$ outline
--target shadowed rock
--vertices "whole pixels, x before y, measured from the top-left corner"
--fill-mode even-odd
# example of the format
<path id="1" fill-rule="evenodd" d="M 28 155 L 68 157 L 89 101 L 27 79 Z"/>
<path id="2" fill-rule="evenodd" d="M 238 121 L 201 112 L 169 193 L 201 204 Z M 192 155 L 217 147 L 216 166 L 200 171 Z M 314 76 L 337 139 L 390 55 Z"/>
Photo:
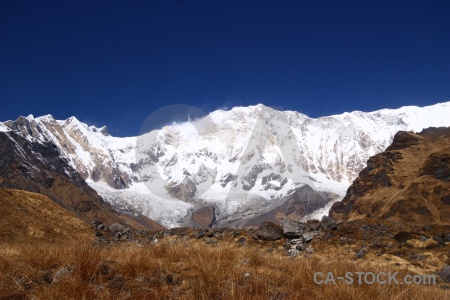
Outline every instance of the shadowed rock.
<path id="1" fill-rule="evenodd" d="M 283 233 L 286 238 L 291 238 L 289 239 L 296 238 L 297 238 L 303 235 L 302 234 L 306 229 L 307 228 L 306 224 L 290 220 L 291 219 L 285 218 L 282 222 Z"/>
<path id="2" fill-rule="evenodd" d="M 283 231 L 281 227 L 275 223 L 273 222 L 264 222 L 258 229 L 256 233 L 255 234 L 258 239 L 265 241 L 274 241 L 283 238 Z"/>

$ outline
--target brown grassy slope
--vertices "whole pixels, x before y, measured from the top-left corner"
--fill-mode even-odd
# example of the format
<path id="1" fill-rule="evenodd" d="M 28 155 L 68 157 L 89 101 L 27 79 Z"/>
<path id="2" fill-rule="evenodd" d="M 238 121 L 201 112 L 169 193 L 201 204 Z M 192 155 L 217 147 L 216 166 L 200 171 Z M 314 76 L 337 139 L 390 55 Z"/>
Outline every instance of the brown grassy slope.
<path id="1" fill-rule="evenodd" d="M 39 194 L 19 190 L 0 188 L 0 242 L 12 244 L 31 243 L 55 243 L 77 241 L 79 242 L 92 240 L 94 234 L 87 224 L 71 213 L 62 208 L 46 196 Z"/>
<path id="2" fill-rule="evenodd" d="M 392 144 L 386 151 L 370 158 L 366 167 L 355 181 L 349 188 L 343 201 L 334 204 L 329 215 L 336 219 L 351 220 L 363 219 L 367 217 L 379 219 L 386 219 L 418 224 L 450 224 L 450 128 L 426 130 L 420 134 L 400 132 L 396 135 Z"/>
<path id="3" fill-rule="evenodd" d="M 395 269 L 367 265 L 358 261 L 354 262 L 315 254 L 304 257 L 289 258 L 277 249 L 266 248 L 255 245 L 240 247 L 234 242 L 222 242 L 216 245 L 208 245 L 199 240 L 175 241 L 169 240 L 142 247 L 136 244 L 122 244 L 105 248 L 88 245 L 40 247 L 29 247 L 25 245 L 14 254 L 0 256 L 0 299 L 176 299 L 354 299 L 448 299 L 448 292 L 436 286 L 418 285 L 379 285 L 357 284 L 347 285 L 337 280 L 337 284 L 319 285 L 313 282 L 313 274 L 318 271 L 325 273 L 332 272 L 337 276 L 342 276 L 347 272 L 367 271 L 374 272 L 399 271 Z"/>

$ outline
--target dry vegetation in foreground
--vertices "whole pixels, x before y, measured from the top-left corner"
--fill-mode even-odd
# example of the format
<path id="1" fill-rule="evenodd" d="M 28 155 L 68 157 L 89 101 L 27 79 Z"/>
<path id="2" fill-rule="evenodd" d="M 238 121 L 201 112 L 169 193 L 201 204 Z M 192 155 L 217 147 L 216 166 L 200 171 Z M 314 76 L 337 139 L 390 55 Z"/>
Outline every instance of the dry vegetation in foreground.
<path id="1" fill-rule="evenodd" d="M 202 240 L 188 240 L 186 241 L 165 239 L 155 244 L 149 243 L 143 247 L 135 243 L 123 243 L 112 246 L 101 246 L 88 243 L 84 244 L 46 245 L 41 243 L 12 245 L 0 244 L 0 299 L 372 299 L 448 299 L 449 295 L 447 291 L 437 286 L 413 285 L 349 285 L 339 282 L 335 285 L 316 285 L 313 280 L 314 271 L 332 272 L 338 276 L 346 272 L 367 271 L 375 272 L 389 271 L 380 267 L 361 267 L 358 263 L 316 254 L 305 256 L 287 257 L 282 250 L 255 245 L 239 246 L 234 242 L 224 241 L 214 245 L 205 244 Z"/>

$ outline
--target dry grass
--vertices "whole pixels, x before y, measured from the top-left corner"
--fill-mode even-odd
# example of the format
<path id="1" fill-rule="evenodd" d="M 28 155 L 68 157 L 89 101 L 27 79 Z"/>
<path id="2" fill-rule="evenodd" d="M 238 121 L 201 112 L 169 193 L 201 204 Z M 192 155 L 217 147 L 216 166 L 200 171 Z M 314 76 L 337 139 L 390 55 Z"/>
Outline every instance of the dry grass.
<path id="1" fill-rule="evenodd" d="M 9 244 L 16 243 L 39 243 L 43 242 L 52 243 L 57 243 L 75 240 L 82 241 L 88 241 L 93 239 L 93 233 L 87 224 L 54 202 L 46 196 L 39 194 L 20 190 L 0 188 L 0 229 L 0 242 L 4 242 Z"/>
<path id="2" fill-rule="evenodd" d="M 125 243 L 115 246 L 102 247 L 89 244 L 54 245 L 24 244 L 12 246 L 0 245 L 0 249 L 7 249 L 9 251 L 0 253 L 0 299 L 256 299 L 448 299 L 448 292 L 436 286 L 414 285 L 347 285 L 338 281 L 337 284 L 319 285 L 314 283 L 313 274 L 318 271 L 325 273 L 333 272 L 337 277 L 347 272 L 366 271 L 376 272 L 389 270 L 379 267 L 361 267 L 358 261 L 347 261 L 317 254 L 292 258 L 285 255 L 281 249 L 264 248 L 256 245 L 240 247 L 234 242 L 225 241 L 215 245 L 207 245 L 202 240 L 179 241 L 174 242 L 168 239 L 156 244 L 149 244 L 144 247 L 133 243 Z"/>
<path id="3" fill-rule="evenodd" d="M 424 249 L 436 247 L 436 246 L 440 244 L 438 243 L 432 239 L 428 239 L 425 241 L 421 241 L 417 239 L 411 239 L 406 242 L 406 244 L 412 247 L 420 249 Z"/>

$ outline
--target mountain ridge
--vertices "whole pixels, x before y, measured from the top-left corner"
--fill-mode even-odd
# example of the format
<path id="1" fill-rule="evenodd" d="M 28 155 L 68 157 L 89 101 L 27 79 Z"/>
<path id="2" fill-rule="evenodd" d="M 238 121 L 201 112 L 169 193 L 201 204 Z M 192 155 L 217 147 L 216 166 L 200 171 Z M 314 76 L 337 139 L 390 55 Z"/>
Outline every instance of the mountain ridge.
<path id="1" fill-rule="evenodd" d="M 34 139 L 42 143 L 49 140 L 55 143 L 62 154 L 78 172 L 106 201 L 121 209 L 141 213 L 170 227 L 183 225 L 193 211 L 204 206 L 216 207 L 216 219 L 218 223 L 266 212 L 282 204 L 280 199 L 285 199 L 306 183 L 317 191 L 335 193 L 334 201 L 344 196 L 347 188 L 365 166 L 368 157 L 385 150 L 398 130 L 418 131 L 430 126 L 450 126 L 450 102 L 421 108 L 412 106 L 395 109 L 387 109 L 366 113 L 359 111 L 317 118 L 310 118 L 302 113 L 290 111 L 281 112 L 265 106 L 237 107 L 227 111 L 220 110 L 212 112 L 204 119 L 183 123 L 175 123 L 155 131 L 152 142 L 142 149 L 138 145 L 139 137 L 120 138 L 109 135 L 104 127 L 89 126 L 79 121 L 74 117 L 58 121 L 49 115 L 36 118 L 30 116 L 0 123 L 0 131 L 13 130 L 25 138 Z M 150 160 L 140 161 L 136 159 L 138 155 Z"/>

